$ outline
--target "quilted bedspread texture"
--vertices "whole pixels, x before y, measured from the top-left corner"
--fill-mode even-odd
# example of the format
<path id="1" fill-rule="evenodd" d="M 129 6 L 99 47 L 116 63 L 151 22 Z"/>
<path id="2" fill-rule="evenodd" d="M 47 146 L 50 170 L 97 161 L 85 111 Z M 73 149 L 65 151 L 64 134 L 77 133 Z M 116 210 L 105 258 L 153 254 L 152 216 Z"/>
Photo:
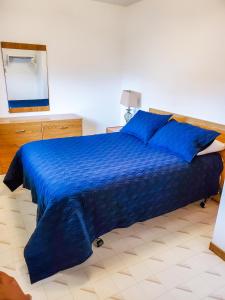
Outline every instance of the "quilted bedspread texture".
<path id="1" fill-rule="evenodd" d="M 114 133 L 89 136 L 48 140 L 30 143 L 23 146 L 17 153 L 4 180 L 5 184 L 13 191 L 22 184 L 26 188 L 31 190 L 33 202 L 38 205 L 37 226 L 25 248 L 24 254 L 29 271 L 31 282 L 33 283 L 54 274 L 59 271 L 83 263 L 92 253 L 92 244 L 95 239 L 115 228 L 127 227 L 137 222 L 146 220 L 176 209 L 197 200 L 217 194 L 219 186 L 219 179 L 223 166 L 220 154 L 212 154 L 194 158 L 193 163 L 187 163 L 175 155 L 164 150 L 146 145 L 134 137 L 123 133 Z"/>

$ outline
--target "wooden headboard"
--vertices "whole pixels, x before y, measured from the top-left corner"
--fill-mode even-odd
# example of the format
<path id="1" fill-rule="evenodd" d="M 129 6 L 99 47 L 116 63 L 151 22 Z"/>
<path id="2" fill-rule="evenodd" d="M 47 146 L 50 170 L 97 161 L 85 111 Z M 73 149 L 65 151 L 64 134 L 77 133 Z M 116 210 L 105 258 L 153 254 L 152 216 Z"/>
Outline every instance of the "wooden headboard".
<path id="1" fill-rule="evenodd" d="M 155 109 L 151 108 L 148 110 L 153 113 L 162 114 L 173 114 L 173 118 L 178 121 L 184 122 L 204 128 L 212 130 L 214 130 L 221 133 L 221 135 L 216 139 L 218 140 L 224 143 L 225 143 L 225 125 L 220 124 L 207 121 L 190 117 L 182 115 L 176 114 L 174 114 L 173 113 Z M 225 179 L 225 150 L 220 153 L 222 157 L 224 163 L 224 167 L 223 171 L 221 175 L 221 189 L 222 189 Z"/>

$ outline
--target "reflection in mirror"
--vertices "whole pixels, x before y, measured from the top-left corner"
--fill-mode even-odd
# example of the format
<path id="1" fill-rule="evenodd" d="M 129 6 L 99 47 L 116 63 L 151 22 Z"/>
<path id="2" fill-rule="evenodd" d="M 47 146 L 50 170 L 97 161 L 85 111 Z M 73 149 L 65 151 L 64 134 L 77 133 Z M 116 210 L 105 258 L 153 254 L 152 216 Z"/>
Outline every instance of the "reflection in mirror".
<path id="1" fill-rule="evenodd" d="M 47 66 L 47 57 L 46 46 L 42 45 L 23 44 L 4 42 L 1 43 L 2 51 L 2 55 L 4 70 L 7 94 L 9 110 L 9 112 L 45 111 L 49 109 L 48 75 Z"/>

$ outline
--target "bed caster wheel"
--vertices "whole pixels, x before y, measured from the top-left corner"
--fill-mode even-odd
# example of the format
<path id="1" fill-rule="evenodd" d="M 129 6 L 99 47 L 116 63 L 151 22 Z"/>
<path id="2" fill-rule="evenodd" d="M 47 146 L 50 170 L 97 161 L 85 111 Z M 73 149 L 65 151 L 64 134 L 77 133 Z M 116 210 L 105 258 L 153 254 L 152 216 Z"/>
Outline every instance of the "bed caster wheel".
<path id="1" fill-rule="evenodd" d="M 206 204 L 203 202 L 201 202 L 200 205 L 202 208 L 205 208 Z"/>
<path id="2" fill-rule="evenodd" d="M 206 199 L 200 203 L 201 208 L 205 208 L 206 207 L 207 199 Z"/>
<path id="3" fill-rule="evenodd" d="M 99 247 L 103 246 L 104 242 L 101 238 L 97 238 L 94 242 L 95 247 L 99 248 Z"/>

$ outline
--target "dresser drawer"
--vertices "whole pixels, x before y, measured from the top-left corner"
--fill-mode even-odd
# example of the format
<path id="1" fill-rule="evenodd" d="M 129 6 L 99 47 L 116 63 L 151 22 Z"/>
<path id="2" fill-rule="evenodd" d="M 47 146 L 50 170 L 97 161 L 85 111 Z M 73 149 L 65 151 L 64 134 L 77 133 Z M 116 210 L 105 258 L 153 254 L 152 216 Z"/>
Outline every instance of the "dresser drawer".
<path id="1" fill-rule="evenodd" d="M 81 136 L 82 134 L 82 122 L 81 118 L 76 120 L 68 120 L 58 121 L 44 122 L 42 123 L 43 129 L 43 139 L 62 138 L 66 137 Z"/>
<path id="2" fill-rule="evenodd" d="M 41 123 L 19 123 L 15 124 L 11 123 L 13 124 L 1 124 L 0 127 L 0 148 L 8 147 L 10 146 L 13 148 L 18 148 L 24 144 L 32 141 L 41 140 L 42 138 L 42 130 Z"/>

